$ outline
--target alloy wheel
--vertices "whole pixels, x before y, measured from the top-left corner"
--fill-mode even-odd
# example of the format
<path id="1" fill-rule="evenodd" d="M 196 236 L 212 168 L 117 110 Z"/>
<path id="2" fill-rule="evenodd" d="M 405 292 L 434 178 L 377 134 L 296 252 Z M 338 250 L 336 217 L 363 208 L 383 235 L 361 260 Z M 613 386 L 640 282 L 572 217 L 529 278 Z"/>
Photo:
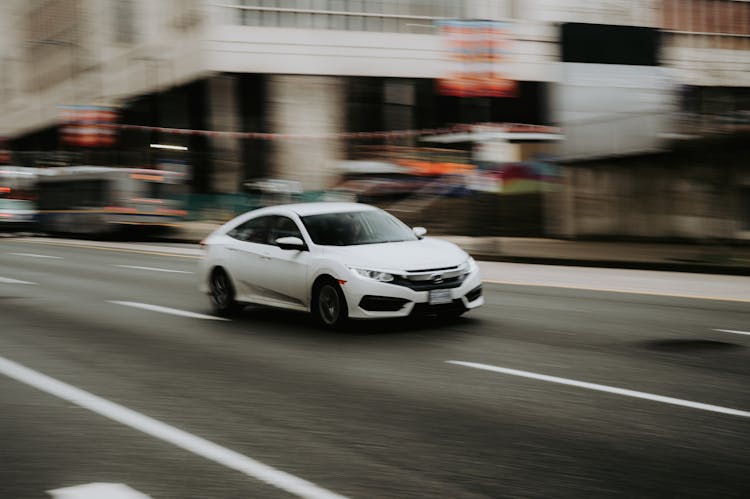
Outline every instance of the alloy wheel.
<path id="1" fill-rule="evenodd" d="M 234 289 L 228 275 L 223 270 L 219 269 L 212 275 L 210 283 L 210 298 L 216 312 L 220 315 L 230 315 L 239 309 L 238 305 L 235 301 L 234 294 Z"/>
<path id="2" fill-rule="evenodd" d="M 326 325 L 333 325 L 338 322 L 341 312 L 341 301 L 337 290 L 331 284 L 325 284 L 320 288 L 318 300 L 318 308 L 319 316 Z"/>

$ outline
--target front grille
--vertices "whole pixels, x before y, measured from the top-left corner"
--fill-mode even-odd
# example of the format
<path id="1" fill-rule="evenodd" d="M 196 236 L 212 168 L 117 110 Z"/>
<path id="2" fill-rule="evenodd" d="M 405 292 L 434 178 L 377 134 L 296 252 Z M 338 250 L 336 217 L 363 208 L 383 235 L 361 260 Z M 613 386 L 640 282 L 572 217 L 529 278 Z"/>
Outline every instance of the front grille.
<path id="1" fill-rule="evenodd" d="M 412 280 L 402 276 L 394 276 L 394 280 L 390 282 L 397 285 L 404 286 L 415 291 L 426 291 L 438 289 L 449 289 L 459 287 L 464 280 L 464 276 L 458 276 L 449 278 L 441 279 L 437 281 L 433 280 Z"/>
<path id="2" fill-rule="evenodd" d="M 428 269 L 408 270 L 405 272 L 414 273 L 422 273 L 440 271 L 450 270 L 454 270 L 456 269 L 455 265 L 450 267 L 434 268 Z"/>
<path id="3" fill-rule="evenodd" d="M 360 300 L 359 307 L 367 311 L 398 311 L 409 301 L 401 298 L 368 295 L 366 295 Z"/>
<path id="4" fill-rule="evenodd" d="M 458 314 L 466 311 L 466 308 L 460 299 L 455 299 L 451 303 L 436 305 L 431 305 L 428 303 L 416 303 L 411 313 L 412 316 L 425 316 L 445 314 Z"/>
<path id="5" fill-rule="evenodd" d="M 471 302 L 475 301 L 477 299 L 482 296 L 482 286 L 480 285 L 468 292 L 465 296 L 468 301 Z"/>

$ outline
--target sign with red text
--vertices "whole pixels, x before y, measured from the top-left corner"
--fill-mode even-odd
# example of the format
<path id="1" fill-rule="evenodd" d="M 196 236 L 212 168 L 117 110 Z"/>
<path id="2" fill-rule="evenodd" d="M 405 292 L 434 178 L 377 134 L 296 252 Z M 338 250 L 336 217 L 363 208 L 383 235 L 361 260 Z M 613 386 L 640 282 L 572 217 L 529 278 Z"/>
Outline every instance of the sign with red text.
<path id="1" fill-rule="evenodd" d="M 115 108 L 103 106 L 60 106 L 62 124 L 61 129 L 61 140 L 63 144 L 81 147 L 105 147 L 114 145 L 116 138 L 116 128 L 117 112 Z"/>
<path id="2" fill-rule="evenodd" d="M 507 75 L 512 43 L 511 24 L 507 22 L 475 20 L 443 20 L 438 22 L 447 60 L 446 75 L 438 80 L 438 92 L 443 95 L 463 97 L 515 97 L 518 83 Z"/>

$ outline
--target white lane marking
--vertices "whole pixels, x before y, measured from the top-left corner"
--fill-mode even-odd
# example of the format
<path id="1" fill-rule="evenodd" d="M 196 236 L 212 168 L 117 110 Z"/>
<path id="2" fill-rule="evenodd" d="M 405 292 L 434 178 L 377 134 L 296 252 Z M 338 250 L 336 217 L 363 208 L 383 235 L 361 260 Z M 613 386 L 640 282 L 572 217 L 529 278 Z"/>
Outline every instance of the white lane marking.
<path id="1" fill-rule="evenodd" d="M 715 331 L 723 332 L 728 333 L 744 335 L 750 335 L 750 332 L 736 330 L 720 329 L 712 329 Z"/>
<path id="2" fill-rule="evenodd" d="M 92 483 L 88 484 L 62 488 L 46 491 L 55 499 L 100 499 L 104 498 L 109 499 L 152 499 L 151 496 L 146 495 L 123 484 L 111 483 Z"/>
<path id="3" fill-rule="evenodd" d="M 126 265 L 114 264 L 113 266 L 124 268 L 128 268 L 132 269 L 152 271 L 174 273 L 189 274 L 193 274 L 193 272 L 177 270 L 149 267 L 142 266 Z"/>
<path id="4" fill-rule="evenodd" d="M 163 313 L 179 316 L 200 319 L 215 320 L 226 321 L 230 319 L 220 317 L 201 314 L 188 311 L 155 305 L 136 302 L 124 301 L 119 301 L 109 300 L 108 303 L 110 303 L 153 311 Z"/>
<path id="5" fill-rule="evenodd" d="M 609 393 L 654 401 L 680 406 L 703 410 L 725 414 L 750 418 L 750 412 L 719 406 L 652 394 L 643 392 L 597 384 L 518 370 L 478 363 L 450 360 L 447 363 L 516 376 L 528 378 Z"/>
<path id="6" fill-rule="evenodd" d="M 72 403 L 197 455 L 300 497 L 314 499 L 344 499 L 344 497 L 303 479 L 262 463 L 239 453 L 160 421 L 26 367 L 4 357 L 0 357 L 0 373 L 25 384 Z"/>
<path id="7" fill-rule="evenodd" d="M 29 253 L 23 253 L 11 252 L 7 254 L 18 256 L 23 256 L 35 258 L 54 259 L 63 259 L 63 257 L 46 255 Z"/>
<path id="8" fill-rule="evenodd" d="M 36 285 L 36 283 L 27 281 L 12 279 L 10 278 L 0 277 L 0 284 L 21 284 L 32 285 Z"/>

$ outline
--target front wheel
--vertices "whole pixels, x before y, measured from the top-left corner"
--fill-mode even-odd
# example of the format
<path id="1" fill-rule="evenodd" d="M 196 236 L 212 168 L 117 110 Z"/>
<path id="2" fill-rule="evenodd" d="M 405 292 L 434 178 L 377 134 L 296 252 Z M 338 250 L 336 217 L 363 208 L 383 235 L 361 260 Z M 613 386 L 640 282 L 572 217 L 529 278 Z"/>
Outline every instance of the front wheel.
<path id="1" fill-rule="evenodd" d="M 212 274 L 209 285 L 209 294 L 214 311 L 217 315 L 225 317 L 232 315 L 240 309 L 240 305 L 235 300 L 235 293 L 233 285 L 227 273 L 222 269 L 217 269 Z"/>
<path id="2" fill-rule="evenodd" d="M 345 298 L 342 291 L 338 285 L 331 281 L 327 281 L 318 286 L 314 295 L 313 312 L 319 323 L 328 328 L 338 328 L 343 326 L 346 322 L 348 318 L 348 310 Z"/>

